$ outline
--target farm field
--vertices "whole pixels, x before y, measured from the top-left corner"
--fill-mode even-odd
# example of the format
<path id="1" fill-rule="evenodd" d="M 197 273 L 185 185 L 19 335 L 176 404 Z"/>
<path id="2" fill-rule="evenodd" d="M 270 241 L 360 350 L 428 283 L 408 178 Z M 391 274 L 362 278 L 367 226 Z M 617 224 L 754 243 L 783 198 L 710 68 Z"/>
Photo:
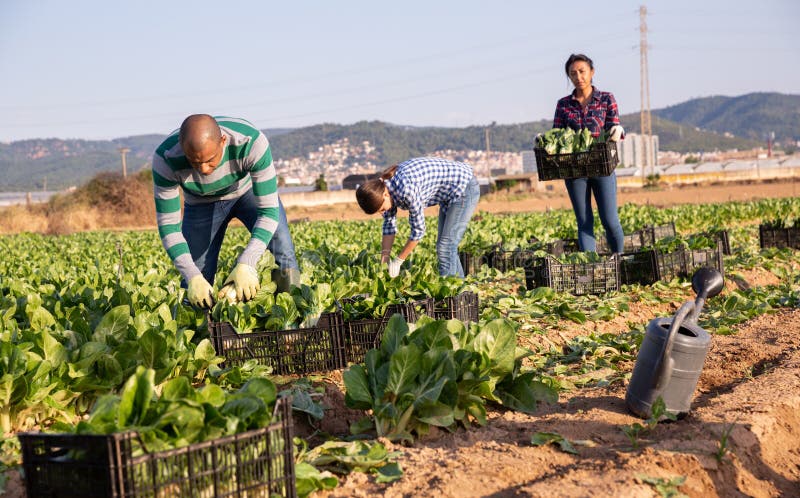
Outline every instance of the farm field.
<path id="1" fill-rule="evenodd" d="M 339 472 L 337 485 L 313 496 L 677 496 L 795 496 L 800 494 L 800 263 L 797 250 L 759 248 L 759 223 L 798 219 L 800 197 L 670 206 L 624 204 L 619 211 L 626 233 L 672 221 L 682 241 L 698 232 L 725 229 L 730 237 L 732 253 L 724 258 L 726 285 L 720 296 L 709 299 L 698 324 L 713 334 L 712 342 L 689 416 L 676 422 L 661 422 L 636 430 L 645 421 L 627 413 L 623 397 L 646 324 L 655 317 L 672 315 L 681 303 L 695 297 L 686 278 L 629 286 L 605 294 L 576 296 L 546 288 L 526 289 L 523 269 L 500 270 L 484 266 L 461 283 L 435 276 L 434 239 L 436 218 L 428 219 L 429 232 L 402 275 L 391 281 L 378 263 L 380 221 L 304 222 L 291 224 L 303 273 L 304 294 L 279 298 L 261 295 L 271 312 L 260 314 L 258 306 L 217 304 L 212 317 L 233 322 L 241 332 L 254 325 L 279 330 L 295 327 L 320 311 L 333 311 L 343 298 L 369 292 L 377 307 L 471 290 L 480 298 L 480 322 L 471 328 L 423 319 L 408 332 L 398 319 L 390 325 L 395 350 L 413 354 L 411 339 L 428 332 L 433 350 L 446 335 L 466 351 L 489 355 L 475 364 L 497 380 L 480 384 L 450 412 L 443 396 L 436 403 L 437 414 L 410 411 L 406 422 L 374 415 L 362 434 L 392 450 L 403 477 L 382 479 L 375 472 Z M 260 367 L 221 368 L 208 339 L 207 316 L 182 305 L 178 279 L 154 231 L 78 233 L 62 237 L 23 234 L 0 236 L 0 395 L 3 430 L 2 464 L 11 470 L 5 486 L 7 496 L 25 496 L 14 466 L 19 460 L 15 432 L 44 429 L 65 429 L 84 419 L 103 395 L 118 393 L 140 365 L 154 370 L 154 393 L 169 392 L 184 377 L 200 392 L 209 385 L 235 391 L 252 378 L 269 378 L 279 388 L 301 393 L 310 385 L 312 405 L 326 407 L 322 419 L 309 416 L 315 407 L 295 407 L 296 432 L 312 448 L 329 439 L 349 439 L 350 426 L 369 416 L 353 382 L 360 366 L 303 376 L 279 376 Z M 470 225 L 461 250 L 479 255 L 498 243 L 506 249 L 529 247 L 531 238 L 547 241 L 576 236 L 571 211 L 555 208 L 551 212 L 484 213 Z M 247 239 L 244 229 L 232 229 L 220 256 L 219 282 Z M 507 337 L 513 337 L 511 358 L 494 358 L 481 347 L 496 351 Z M 556 444 L 531 444 L 537 433 L 555 434 Z M 272 258 L 265 256 L 260 273 L 268 276 Z M 470 388 L 459 376 L 458 391 Z M 496 374 L 509 360 L 513 368 Z"/>

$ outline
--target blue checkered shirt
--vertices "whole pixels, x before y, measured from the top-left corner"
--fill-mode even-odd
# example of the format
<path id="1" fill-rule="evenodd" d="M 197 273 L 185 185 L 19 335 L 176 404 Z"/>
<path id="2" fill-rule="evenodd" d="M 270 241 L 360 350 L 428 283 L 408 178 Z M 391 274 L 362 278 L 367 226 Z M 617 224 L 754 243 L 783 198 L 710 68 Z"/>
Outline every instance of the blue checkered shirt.
<path id="1" fill-rule="evenodd" d="M 450 203 L 463 195 L 469 181 L 474 177 L 472 167 L 465 163 L 450 161 L 445 159 L 428 157 L 410 159 L 399 164 L 393 177 L 385 181 L 388 190 L 392 200 L 392 208 L 384 212 L 383 235 L 394 235 L 397 231 L 396 217 L 398 208 L 409 210 L 409 222 L 411 230 L 410 240 L 421 240 L 426 230 L 424 214 L 424 208 L 438 204 L 445 213 Z"/>

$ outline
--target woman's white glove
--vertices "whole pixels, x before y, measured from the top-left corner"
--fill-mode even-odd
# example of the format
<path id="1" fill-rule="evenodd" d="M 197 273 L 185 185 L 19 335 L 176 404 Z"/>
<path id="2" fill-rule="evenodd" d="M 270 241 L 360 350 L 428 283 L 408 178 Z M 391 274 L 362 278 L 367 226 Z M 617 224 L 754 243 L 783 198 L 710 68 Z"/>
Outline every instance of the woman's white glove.
<path id="1" fill-rule="evenodd" d="M 624 130 L 622 126 L 618 125 L 614 125 L 609 129 L 608 134 L 608 141 L 616 142 L 620 140 L 624 134 Z"/>
<path id="2" fill-rule="evenodd" d="M 404 261 L 405 260 L 398 257 L 394 257 L 389 261 L 387 263 L 389 276 L 393 278 L 398 276 L 400 271 L 401 266 Z"/>

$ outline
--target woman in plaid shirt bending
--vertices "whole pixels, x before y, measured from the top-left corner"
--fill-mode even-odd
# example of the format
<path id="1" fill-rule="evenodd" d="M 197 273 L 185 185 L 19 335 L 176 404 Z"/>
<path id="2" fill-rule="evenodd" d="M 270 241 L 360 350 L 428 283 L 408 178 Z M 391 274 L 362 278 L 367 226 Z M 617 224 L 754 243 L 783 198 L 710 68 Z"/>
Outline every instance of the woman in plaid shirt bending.
<path id="1" fill-rule="evenodd" d="M 599 137 L 601 131 L 605 130 L 609 141 L 618 141 L 624 137 L 624 131 L 620 124 L 617 104 L 612 93 L 597 90 L 592 84 L 594 69 L 592 60 L 584 54 L 571 54 L 565 65 L 565 70 L 575 89 L 572 93 L 558 101 L 552 128 L 572 128 L 575 132 L 587 127 L 594 138 Z M 596 251 L 591 200 L 592 192 L 598 207 L 599 216 L 606 233 L 608 245 L 612 252 L 620 254 L 623 250 L 623 231 L 618 217 L 616 191 L 617 185 L 616 176 L 613 171 L 610 175 L 584 178 L 566 179 L 565 183 L 577 221 L 579 248 L 583 251 Z"/>
<path id="2" fill-rule="evenodd" d="M 401 265 L 421 240 L 426 230 L 424 212 L 425 207 L 439 204 L 438 233 L 436 245 L 439 275 L 464 277 L 464 272 L 458 256 L 458 247 L 479 199 L 479 187 L 470 165 L 439 158 L 422 157 L 410 159 L 387 169 L 380 178 L 369 180 L 357 188 L 356 197 L 359 205 L 366 214 L 381 213 L 383 217 L 381 263 L 387 263 L 390 277 L 398 276 Z M 398 208 L 409 211 L 410 237 L 396 257 L 390 258 L 397 228 L 396 217 Z"/>

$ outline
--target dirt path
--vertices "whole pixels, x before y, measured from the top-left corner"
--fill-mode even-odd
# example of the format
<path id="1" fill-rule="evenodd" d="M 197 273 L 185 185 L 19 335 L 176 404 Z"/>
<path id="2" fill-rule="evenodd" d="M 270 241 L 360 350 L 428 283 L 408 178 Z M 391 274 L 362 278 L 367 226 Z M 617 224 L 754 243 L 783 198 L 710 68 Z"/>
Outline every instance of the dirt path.
<path id="1" fill-rule="evenodd" d="M 767 198 L 795 197 L 800 195 L 800 181 L 783 181 L 785 182 L 733 183 L 714 185 L 666 186 L 653 190 L 640 189 L 622 189 L 618 194 L 618 203 L 651 204 L 664 207 L 680 204 L 715 203 L 734 201 L 746 201 Z M 570 209 L 571 205 L 565 191 L 552 193 L 510 194 L 497 193 L 483 196 L 478 205 L 478 212 L 503 213 L 539 211 L 550 209 Z M 290 220 L 332 220 L 373 219 L 361 211 L 354 202 L 350 204 L 339 204 L 311 207 L 287 207 L 287 215 Z M 425 213 L 432 214 L 436 212 L 434 207 Z"/>
<path id="2" fill-rule="evenodd" d="M 491 411 L 487 426 L 440 435 L 407 448 L 394 446 L 405 453 L 401 463 L 406 476 L 392 485 L 379 485 L 362 473 L 346 478 L 335 491 L 318 495 L 329 497 L 554 497 L 643 497 L 660 496 L 645 479 L 687 478 L 677 490 L 691 497 L 772 496 L 800 496 L 800 309 L 759 317 L 742 326 L 734 336 L 714 336 L 689 416 L 678 422 L 659 424 L 653 432 L 642 436 L 637 450 L 620 429 L 640 420 L 629 414 L 624 404 L 625 386 L 620 383 L 604 388 L 579 389 L 561 396 L 558 405 L 546 407 L 534 416 L 508 411 Z M 529 442 L 535 432 L 555 432 L 572 441 L 583 441 L 576 456 L 558 450 L 556 446 L 536 447 Z M 720 451 L 720 439 L 727 430 L 730 435 L 719 459 L 714 455 Z"/>

